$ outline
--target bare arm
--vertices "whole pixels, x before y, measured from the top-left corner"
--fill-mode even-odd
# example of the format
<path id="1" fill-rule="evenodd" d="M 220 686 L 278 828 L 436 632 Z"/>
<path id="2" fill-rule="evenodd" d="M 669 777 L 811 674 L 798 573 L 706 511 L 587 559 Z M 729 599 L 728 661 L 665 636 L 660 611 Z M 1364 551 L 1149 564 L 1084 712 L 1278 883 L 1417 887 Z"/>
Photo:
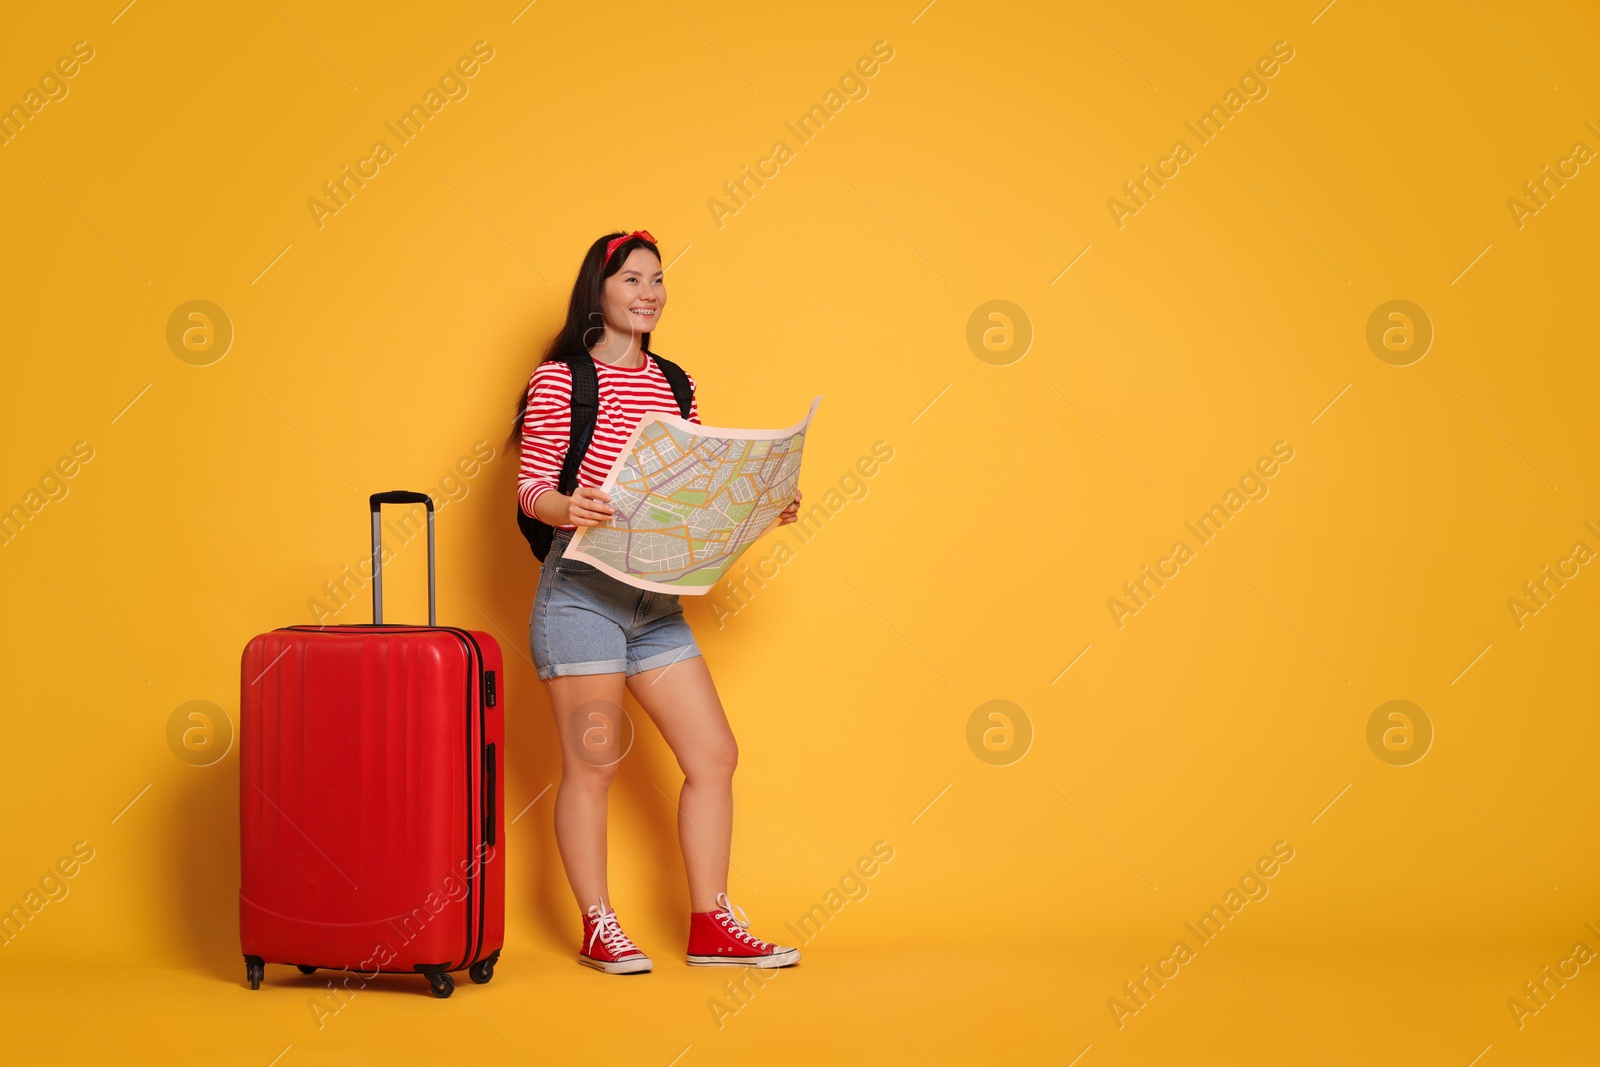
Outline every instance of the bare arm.
<path id="1" fill-rule="evenodd" d="M 595 488 L 580 486 L 569 496 L 554 490 L 543 492 L 536 498 L 534 506 L 535 517 L 551 526 L 575 525 L 580 527 L 597 525 L 609 521 L 614 511 L 609 504 L 609 495 Z"/>

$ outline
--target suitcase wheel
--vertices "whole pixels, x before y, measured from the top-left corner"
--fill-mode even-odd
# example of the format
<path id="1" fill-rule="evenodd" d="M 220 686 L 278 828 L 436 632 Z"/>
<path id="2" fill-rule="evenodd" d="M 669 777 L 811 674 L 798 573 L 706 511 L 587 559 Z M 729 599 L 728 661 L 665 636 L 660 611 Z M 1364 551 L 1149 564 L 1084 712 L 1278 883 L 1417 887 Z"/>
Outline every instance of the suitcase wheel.
<path id="1" fill-rule="evenodd" d="M 299 972 L 304 975 L 311 975 L 317 970 L 317 966 L 303 965 L 296 965 Z"/>
<path id="2" fill-rule="evenodd" d="M 264 977 L 264 962 L 260 956 L 248 955 L 244 957 L 247 971 L 247 980 L 251 989 L 258 990 Z"/>
<path id="3" fill-rule="evenodd" d="M 455 983 L 450 974 L 443 972 L 435 972 L 427 975 L 432 993 L 436 997 L 441 999 L 450 997 L 455 988 Z"/>
<path id="4" fill-rule="evenodd" d="M 469 967 L 468 972 L 471 981 L 477 984 L 483 984 L 489 982 L 492 978 L 499 953 L 497 952 L 491 956 L 475 963 Z"/>

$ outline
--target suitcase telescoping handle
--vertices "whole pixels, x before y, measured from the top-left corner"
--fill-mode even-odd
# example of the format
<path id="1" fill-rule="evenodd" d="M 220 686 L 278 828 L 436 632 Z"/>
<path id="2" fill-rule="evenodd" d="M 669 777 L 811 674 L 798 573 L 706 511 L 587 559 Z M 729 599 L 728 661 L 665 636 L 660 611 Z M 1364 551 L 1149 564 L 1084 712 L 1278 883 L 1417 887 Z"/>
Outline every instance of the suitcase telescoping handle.
<path id="1" fill-rule="evenodd" d="M 382 605 L 381 543 L 380 509 L 383 504 L 425 504 L 427 511 L 428 570 L 428 625 L 436 625 L 435 553 L 434 506 L 430 496 L 418 492 L 395 490 L 371 495 L 370 500 L 372 539 L 373 587 L 373 624 L 377 625 L 383 622 Z"/>

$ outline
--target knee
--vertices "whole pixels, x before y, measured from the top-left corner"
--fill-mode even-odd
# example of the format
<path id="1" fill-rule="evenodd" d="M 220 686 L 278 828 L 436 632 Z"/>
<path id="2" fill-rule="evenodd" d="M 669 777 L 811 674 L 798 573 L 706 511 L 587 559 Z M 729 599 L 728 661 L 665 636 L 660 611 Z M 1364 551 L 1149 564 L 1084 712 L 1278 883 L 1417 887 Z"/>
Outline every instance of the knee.
<path id="1" fill-rule="evenodd" d="M 684 769 L 686 778 L 692 781 L 723 782 L 731 781 L 738 762 L 738 745 L 730 733 L 724 738 L 695 753 L 695 757 Z"/>
<path id="2" fill-rule="evenodd" d="M 590 792 L 604 792 L 608 790 L 615 776 L 617 769 L 617 763 L 596 765 L 577 758 L 570 758 L 563 761 L 562 785 Z"/>

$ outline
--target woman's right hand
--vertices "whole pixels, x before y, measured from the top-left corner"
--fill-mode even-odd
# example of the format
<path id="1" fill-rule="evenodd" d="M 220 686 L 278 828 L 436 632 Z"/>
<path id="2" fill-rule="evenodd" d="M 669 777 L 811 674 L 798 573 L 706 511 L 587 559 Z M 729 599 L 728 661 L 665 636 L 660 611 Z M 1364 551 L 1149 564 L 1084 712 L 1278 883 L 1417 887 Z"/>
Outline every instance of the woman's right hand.
<path id="1" fill-rule="evenodd" d="M 593 526 L 609 521 L 614 512 L 613 508 L 609 506 L 610 496 L 598 489 L 580 485 L 567 500 L 567 516 L 564 525 Z"/>

